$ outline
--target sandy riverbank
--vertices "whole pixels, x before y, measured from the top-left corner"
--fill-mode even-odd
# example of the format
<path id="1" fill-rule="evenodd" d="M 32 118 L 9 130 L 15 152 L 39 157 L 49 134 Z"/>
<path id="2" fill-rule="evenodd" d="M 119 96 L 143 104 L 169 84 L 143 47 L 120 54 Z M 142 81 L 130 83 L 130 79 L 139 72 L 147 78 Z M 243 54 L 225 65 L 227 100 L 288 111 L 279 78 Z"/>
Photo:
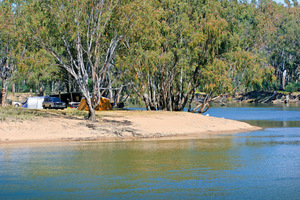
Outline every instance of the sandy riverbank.
<path id="1" fill-rule="evenodd" d="M 98 113 L 100 117 L 97 122 L 92 123 L 79 117 L 66 118 L 62 116 L 58 117 L 59 116 L 38 117 L 32 120 L 12 121 L 4 121 L 0 122 L 0 143 L 24 142 L 67 141 L 90 141 L 124 140 L 128 140 L 145 138 L 154 139 L 152 138 L 187 137 L 204 137 L 208 135 L 224 133 L 230 133 L 255 130 L 261 129 L 259 127 L 255 127 L 243 122 L 236 121 L 206 116 L 184 112 L 165 112 L 161 111 L 157 112 L 141 111 L 107 111 Z"/>

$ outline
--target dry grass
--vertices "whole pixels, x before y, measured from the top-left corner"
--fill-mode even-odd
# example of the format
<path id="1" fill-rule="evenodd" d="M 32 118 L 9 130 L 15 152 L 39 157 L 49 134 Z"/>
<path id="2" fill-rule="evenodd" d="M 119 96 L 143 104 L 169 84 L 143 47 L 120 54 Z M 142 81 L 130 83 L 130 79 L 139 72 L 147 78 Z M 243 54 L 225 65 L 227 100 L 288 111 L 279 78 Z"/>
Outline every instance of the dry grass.
<path id="1" fill-rule="evenodd" d="M 4 121 L 6 120 L 13 121 L 32 120 L 38 117 L 47 117 L 52 116 L 56 117 L 73 118 L 84 118 L 88 113 L 85 111 L 79 111 L 75 109 L 54 110 L 34 109 L 19 108 L 17 107 L 8 106 L 6 107 L 0 107 L 0 121 Z"/>
<path id="2" fill-rule="evenodd" d="M 69 119 L 85 119 L 88 115 L 88 111 L 80 111 L 76 109 L 66 109 L 62 110 L 48 109 L 30 109 L 18 107 L 8 106 L 4 108 L 0 106 L 0 121 L 14 121 L 33 120 L 40 117 L 57 117 Z M 134 117 L 138 116 L 141 117 L 145 117 L 159 114 L 163 116 L 168 115 L 173 115 L 177 112 L 149 111 L 139 111 L 117 110 L 113 110 L 111 111 L 96 111 L 96 118 L 101 119 L 107 117 L 112 117 L 116 118 L 123 117 Z"/>

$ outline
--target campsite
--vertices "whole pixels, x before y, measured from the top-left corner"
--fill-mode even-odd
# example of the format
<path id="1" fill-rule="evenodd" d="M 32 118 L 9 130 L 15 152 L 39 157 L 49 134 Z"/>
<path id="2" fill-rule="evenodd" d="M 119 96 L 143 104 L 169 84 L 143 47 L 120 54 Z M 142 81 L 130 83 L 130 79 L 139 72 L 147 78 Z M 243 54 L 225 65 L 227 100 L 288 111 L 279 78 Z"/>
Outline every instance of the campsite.
<path id="1" fill-rule="evenodd" d="M 179 0 L 61 0 L 57 1 L 41 0 L 0 0 L 0 199 L 202 199 L 299 199 L 300 193 L 300 32 L 300 0 Z"/>
<path id="2" fill-rule="evenodd" d="M 19 98 L 14 97 L 14 95 L 9 95 L 9 98 L 15 99 L 19 99 L 14 101 L 10 100 L 12 106 L 25 108 L 32 109 L 45 109 L 50 107 L 45 108 L 43 104 L 45 100 L 46 100 L 50 98 L 55 98 L 57 99 L 66 105 L 66 106 L 62 108 L 75 108 L 79 110 L 87 110 L 88 112 L 88 106 L 85 99 L 80 93 L 71 94 L 65 93 L 61 93 L 63 94 L 55 94 L 47 96 L 31 96 L 27 97 L 25 101 L 23 102 L 20 101 Z M 112 110 L 113 105 L 108 98 L 101 97 L 101 99 L 99 102 L 99 106 L 97 106 L 95 110 L 100 111 L 108 110 Z M 62 109 L 60 106 L 58 109 Z M 71 101 L 73 100 L 78 100 L 76 101 Z M 54 109 L 56 108 L 52 106 Z"/>

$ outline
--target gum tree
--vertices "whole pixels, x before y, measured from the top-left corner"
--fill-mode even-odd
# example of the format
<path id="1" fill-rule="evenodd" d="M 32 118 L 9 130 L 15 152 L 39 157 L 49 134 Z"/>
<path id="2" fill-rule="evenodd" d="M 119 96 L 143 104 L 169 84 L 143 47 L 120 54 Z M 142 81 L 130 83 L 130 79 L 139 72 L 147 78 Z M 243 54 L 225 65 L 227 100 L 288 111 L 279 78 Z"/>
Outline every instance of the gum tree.
<path id="1" fill-rule="evenodd" d="M 253 39 L 256 22 L 254 20 L 253 11 L 256 7 L 245 2 L 230 1 L 176 0 L 153 1 L 129 1 L 121 8 L 120 23 L 130 26 L 125 35 L 126 49 L 119 54 L 118 66 L 126 72 L 126 76 L 135 92 L 145 104 L 147 110 L 157 110 L 182 111 L 189 103 L 189 111 L 204 113 L 209 107 L 209 103 L 227 93 L 232 92 L 237 88 L 247 90 L 261 84 L 264 74 L 265 63 L 261 60 Z M 201 104 L 192 110 L 191 106 L 195 93 L 200 90 L 206 93 L 206 98 Z"/>
<path id="2" fill-rule="evenodd" d="M 99 104 L 101 97 L 101 92 L 108 69 L 113 63 L 114 54 L 120 39 L 119 35 L 107 31 L 114 10 L 119 0 L 83 0 L 81 1 L 73 0 L 53 1 L 41 0 L 29 2 L 24 9 L 26 13 L 26 31 L 39 46 L 49 52 L 68 73 L 73 76 L 81 91 L 86 100 L 89 110 L 89 119 L 93 121 L 96 120 L 95 115 L 95 109 Z M 92 92 L 89 91 L 88 82 L 90 77 L 92 80 Z"/>
<path id="3" fill-rule="evenodd" d="M 13 53 L 15 49 L 17 44 L 16 39 L 16 31 L 15 16 L 12 10 L 11 4 L 4 2 L 0 1 L 0 31 L 1 29 L 0 36 L 0 78 L 2 81 L 2 103 L 1 101 L 2 107 L 6 107 L 7 95 L 7 88 L 12 76 L 14 67 L 15 66 L 13 57 Z"/>
<path id="4" fill-rule="evenodd" d="M 180 111 L 189 103 L 191 104 L 197 89 L 201 86 L 205 87 L 211 83 L 210 80 L 214 80 L 219 81 L 218 87 L 223 88 L 229 87 L 224 85 L 228 82 L 224 72 L 224 64 L 219 65 L 223 60 L 222 55 L 230 49 L 223 49 L 220 51 L 222 43 L 226 42 L 230 36 L 227 30 L 227 23 L 225 19 L 220 16 L 220 3 L 217 1 L 210 2 L 173 0 L 171 1 L 150 1 L 144 2 L 134 1 L 124 6 L 122 9 L 126 10 L 127 15 L 122 18 L 126 22 L 132 21 L 132 25 L 126 35 L 126 41 L 128 41 L 127 49 L 120 56 L 118 63 L 119 67 L 127 69 L 127 75 L 131 81 L 131 85 L 136 93 L 144 102 L 148 110 L 157 110 Z M 212 95 L 218 95 L 227 91 L 218 89 L 213 91 Z M 215 72 L 206 74 L 207 70 Z M 215 80 L 218 78 L 222 78 L 222 80 Z"/>

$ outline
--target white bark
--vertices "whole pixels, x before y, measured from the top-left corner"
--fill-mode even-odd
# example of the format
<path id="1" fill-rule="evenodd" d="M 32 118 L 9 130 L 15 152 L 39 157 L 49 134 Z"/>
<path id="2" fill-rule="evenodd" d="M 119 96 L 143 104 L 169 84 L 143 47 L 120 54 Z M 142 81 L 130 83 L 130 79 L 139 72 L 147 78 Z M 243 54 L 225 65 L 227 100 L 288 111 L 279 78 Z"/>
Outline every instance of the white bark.
<path id="1" fill-rule="evenodd" d="M 89 116 L 91 120 L 95 120 L 95 109 L 99 104 L 102 95 L 100 90 L 103 86 L 105 78 L 114 57 L 117 46 L 120 39 L 118 35 L 112 38 L 109 45 L 105 44 L 106 40 L 102 39 L 113 10 L 119 1 L 117 0 L 108 1 L 102 0 L 96 2 L 91 9 L 86 3 L 83 7 L 80 3 L 70 8 L 59 7 L 58 11 L 53 8 L 49 5 L 44 5 L 54 13 L 53 16 L 57 23 L 64 22 L 66 9 L 71 9 L 74 18 L 73 25 L 74 30 L 63 30 L 60 34 L 63 47 L 65 51 L 63 54 L 57 51 L 55 46 L 53 46 L 45 39 L 36 35 L 35 38 L 46 50 L 52 54 L 66 71 L 75 79 L 78 86 L 84 97 L 86 98 L 89 109 Z M 92 101 L 88 83 L 90 77 L 93 81 L 92 92 Z M 103 52 L 103 48 L 107 48 L 106 53 Z M 55 6 L 60 5 L 54 3 Z M 82 31 L 86 32 L 84 35 Z"/>

